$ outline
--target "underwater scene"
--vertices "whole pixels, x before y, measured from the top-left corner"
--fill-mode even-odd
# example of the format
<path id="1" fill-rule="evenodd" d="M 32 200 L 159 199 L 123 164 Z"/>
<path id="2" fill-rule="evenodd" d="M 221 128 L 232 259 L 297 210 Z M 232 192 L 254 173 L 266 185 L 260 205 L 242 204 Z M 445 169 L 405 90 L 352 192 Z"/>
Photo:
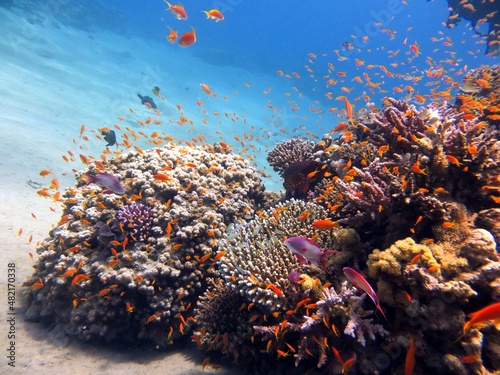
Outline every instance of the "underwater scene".
<path id="1" fill-rule="evenodd" d="M 1 133 L 0 256 L 2 260 L 0 326 L 3 351 L 0 374 L 405 374 L 500 374 L 500 64 L 500 4 L 498 0 L 449 0 L 255 1 L 233 0 L 200 1 L 128 0 L 0 0 L 0 121 Z"/>

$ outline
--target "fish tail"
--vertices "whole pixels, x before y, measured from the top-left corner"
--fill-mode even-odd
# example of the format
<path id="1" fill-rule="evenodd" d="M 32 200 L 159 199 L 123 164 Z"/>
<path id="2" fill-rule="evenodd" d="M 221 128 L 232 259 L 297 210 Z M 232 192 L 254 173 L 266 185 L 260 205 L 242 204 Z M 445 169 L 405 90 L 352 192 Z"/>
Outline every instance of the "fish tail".
<path id="1" fill-rule="evenodd" d="M 92 175 L 93 174 L 86 173 L 85 176 L 87 178 L 87 182 L 86 185 L 93 183 L 95 183 L 97 180 L 96 176 Z"/>
<path id="2" fill-rule="evenodd" d="M 376 307 L 381 313 L 386 321 L 389 323 L 389 322 L 385 314 L 380 305 L 380 304 L 379 302 L 376 306 Z"/>

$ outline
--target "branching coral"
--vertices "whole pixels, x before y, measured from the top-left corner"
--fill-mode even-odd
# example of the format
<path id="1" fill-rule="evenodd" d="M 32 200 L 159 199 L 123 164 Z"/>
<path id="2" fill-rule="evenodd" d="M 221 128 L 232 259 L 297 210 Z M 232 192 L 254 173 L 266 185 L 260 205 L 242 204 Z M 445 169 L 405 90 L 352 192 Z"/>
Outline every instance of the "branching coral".
<path id="1" fill-rule="evenodd" d="M 211 284 L 206 292 L 198 301 L 195 313 L 195 320 L 198 324 L 193 337 L 198 344 L 200 349 L 209 350 L 217 350 L 226 355 L 233 355 L 236 359 L 240 354 L 243 357 L 254 357 L 256 354 L 250 343 L 250 339 L 253 334 L 252 326 L 247 323 L 249 319 L 256 312 L 251 310 L 243 297 L 237 291 L 230 288 L 220 279 L 210 279 Z"/>
<path id="2" fill-rule="evenodd" d="M 126 231 L 130 233 L 131 238 L 136 241 L 143 241 L 147 238 L 153 219 L 151 208 L 140 203 L 135 205 L 135 204 L 126 205 L 117 212 L 117 217 L 121 225 L 121 228 L 126 228 Z"/>
<path id="3" fill-rule="evenodd" d="M 312 160 L 312 152 L 315 145 L 314 141 L 310 141 L 297 137 L 277 143 L 269 153 L 266 158 L 269 163 L 273 168 L 276 171 L 282 176 L 287 168 L 299 161 Z"/>

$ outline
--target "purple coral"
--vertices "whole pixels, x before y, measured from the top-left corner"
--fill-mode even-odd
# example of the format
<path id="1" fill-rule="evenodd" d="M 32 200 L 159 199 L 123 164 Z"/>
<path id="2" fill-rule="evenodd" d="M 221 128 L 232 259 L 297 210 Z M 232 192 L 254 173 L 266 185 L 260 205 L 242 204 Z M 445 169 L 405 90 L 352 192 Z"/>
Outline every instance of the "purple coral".
<path id="1" fill-rule="evenodd" d="M 129 232 L 132 238 L 136 241 L 145 241 L 153 220 L 152 209 L 149 207 L 142 204 L 137 204 L 133 204 L 127 205 L 120 209 L 117 214 L 117 218 L 125 230 Z"/>

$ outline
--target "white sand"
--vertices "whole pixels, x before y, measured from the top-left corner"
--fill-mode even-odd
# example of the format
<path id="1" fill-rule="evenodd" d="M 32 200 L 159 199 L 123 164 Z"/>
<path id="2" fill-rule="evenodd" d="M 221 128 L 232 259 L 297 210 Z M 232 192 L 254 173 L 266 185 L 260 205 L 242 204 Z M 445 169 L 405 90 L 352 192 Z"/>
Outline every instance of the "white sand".
<path id="1" fill-rule="evenodd" d="M 219 130 L 227 143 L 235 144 L 235 150 L 242 149 L 232 137 L 237 134 L 243 141 L 243 134 L 254 126 L 254 133 L 263 139 L 251 141 L 260 152 L 249 151 L 260 168 L 266 165 L 265 153 L 282 134 L 278 130 L 282 123 L 292 125 L 296 114 L 285 114 L 285 120 L 275 118 L 276 126 L 270 124 L 272 111 L 265 107 L 272 98 L 262 93 L 267 87 L 283 85 L 283 79 L 257 76 L 241 69 L 210 65 L 193 58 L 188 50 L 168 45 L 155 45 L 139 39 L 125 39 L 109 33 L 91 34 L 62 26 L 28 24 L 19 10 L 7 11 L 0 7 L 0 24 L 4 34 L 0 41 L 0 131 L 2 142 L 0 150 L 0 255 L 2 266 L 0 285 L 1 304 L 0 319 L 2 351 L 0 373 L 13 373 L 6 363 L 7 263 L 16 263 L 16 367 L 14 373 L 63 374 L 195 374 L 201 372 L 201 362 L 206 355 L 193 350 L 194 346 L 153 351 L 145 349 L 120 350 L 80 343 L 54 333 L 41 325 L 24 321 L 20 285 L 32 271 L 32 261 L 27 253 L 36 254 L 35 243 L 46 237 L 52 225 L 60 220 L 61 209 L 54 201 L 39 197 L 36 192 L 41 187 L 29 186 L 28 181 L 48 185 L 52 177 L 58 177 L 62 189 L 75 183 L 71 168 L 83 169 L 77 158 L 79 154 L 100 156 L 105 143 L 95 138 L 97 128 L 117 123 L 148 134 L 156 131 L 188 140 L 202 133 L 211 143 L 220 139 L 214 130 Z M 163 124 L 140 127 L 135 120 L 144 120 L 153 113 L 140 104 L 136 92 L 152 96 L 151 87 L 159 85 L 167 101 L 156 100 Z M 170 124 L 169 119 L 177 120 L 180 116 L 176 103 L 181 103 L 185 117 L 195 122 L 195 126 Z M 209 84 L 219 97 L 209 97 L 198 87 L 201 82 Z M 76 162 L 68 164 L 60 157 L 70 149 L 76 156 Z M 82 123 L 86 125 L 89 143 L 78 137 Z M 271 189 L 281 189 L 281 182 L 275 178 L 265 183 Z M 223 115 L 236 112 L 239 118 L 234 124 Z M 39 176 L 40 169 L 50 169 L 53 173 L 48 177 Z M 207 115 L 195 103 L 203 100 Z M 144 147 L 149 147 L 142 138 L 136 143 Z M 273 104 L 284 104 L 282 95 Z M 125 121 L 118 122 L 117 116 L 126 117 Z M 206 125 L 200 121 L 205 117 L 209 119 Z M 241 118 L 242 113 L 247 118 L 247 125 Z M 213 111 L 220 111 L 220 117 L 214 116 Z M 32 244 L 26 244 L 32 234 Z M 278 134 L 268 139 L 270 133 Z M 211 373 L 207 367 L 203 373 Z M 242 84 L 247 81 L 251 87 Z"/>

